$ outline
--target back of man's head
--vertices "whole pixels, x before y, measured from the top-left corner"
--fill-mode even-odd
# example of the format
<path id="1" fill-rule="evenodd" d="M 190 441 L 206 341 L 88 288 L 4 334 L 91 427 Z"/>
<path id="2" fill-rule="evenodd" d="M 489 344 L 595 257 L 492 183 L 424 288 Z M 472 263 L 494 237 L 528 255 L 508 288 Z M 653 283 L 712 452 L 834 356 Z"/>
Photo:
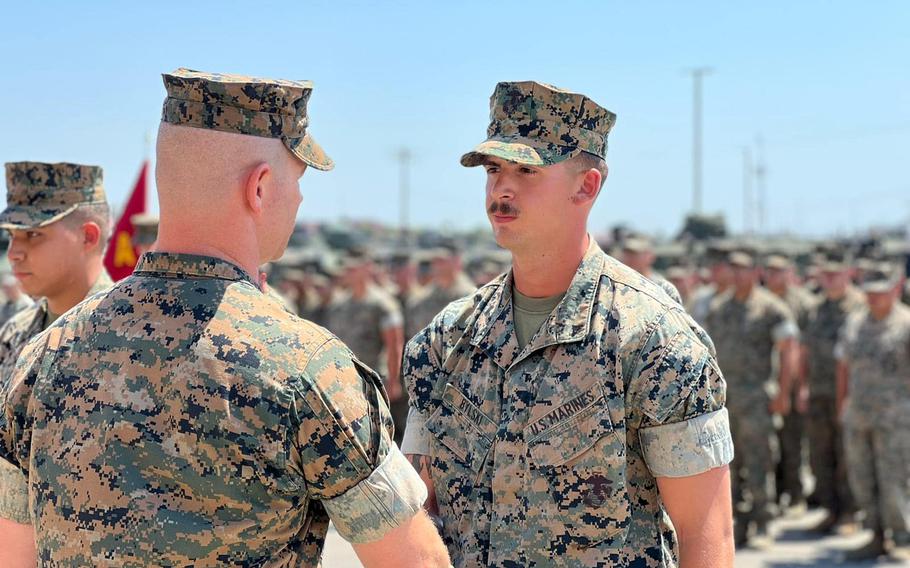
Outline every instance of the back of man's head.
<path id="1" fill-rule="evenodd" d="M 291 234 L 301 198 L 297 183 L 307 166 L 328 171 L 334 164 L 308 133 L 307 102 L 312 91 L 312 84 L 307 82 L 261 79 L 238 75 L 203 73 L 186 69 L 179 69 L 163 76 L 168 95 L 164 102 L 158 140 L 156 177 L 161 213 L 158 249 L 213 254 L 239 260 L 247 267 L 276 259 L 281 256 Z"/>

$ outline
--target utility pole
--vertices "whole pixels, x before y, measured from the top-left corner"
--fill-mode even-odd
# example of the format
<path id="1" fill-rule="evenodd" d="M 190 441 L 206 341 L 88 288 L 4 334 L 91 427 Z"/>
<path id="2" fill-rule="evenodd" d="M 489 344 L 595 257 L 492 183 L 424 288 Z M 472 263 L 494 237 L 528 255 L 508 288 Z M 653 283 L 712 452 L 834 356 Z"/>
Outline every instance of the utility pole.
<path id="1" fill-rule="evenodd" d="M 410 246 L 409 221 L 409 196 L 410 190 L 409 186 L 410 166 L 412 155 L 410 149 L 406 147 L 401 147 L 396 155 L 399 165 L 399 210 L 400 240 L 403 245 Z"/>
<path id="2" fill-rule="evenodd" d="M 698 67 L 689 70 L 693 80 L 693 145 L 692 150 L 693 172 L 693 212 L 697 214 L 702 212 L 702 81 L 704 76 L 709 74 L 714 70 L 709 67 Z"/>
<path id="3" fill-rule="evenodd" d="M 766 182 L 767 170 L 764 159 L 763 142 L 761 135 L 756 136 L 757 162 L 755 168 L 755 172 L 757 196 L 758 227 L 759 233 L 765 233 L 767 226 L 767 205 Z"/>
<path id="4" fill-rule="evenodd" d="M 752 189 L 752 183 L 754 172 L 752 161 L 752 155 L 750 147 L 743 147 L 743 232 L 746 234 L 751 234 L 753 230 L 752 223 L 752 206 L 753 202 Z"/>

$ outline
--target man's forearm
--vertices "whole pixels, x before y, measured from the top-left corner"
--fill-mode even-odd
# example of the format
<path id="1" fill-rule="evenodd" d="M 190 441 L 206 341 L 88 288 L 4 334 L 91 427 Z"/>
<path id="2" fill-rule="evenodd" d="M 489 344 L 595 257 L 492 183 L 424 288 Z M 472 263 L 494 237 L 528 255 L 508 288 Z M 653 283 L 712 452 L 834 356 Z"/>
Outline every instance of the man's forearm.
<path id="1" fill-rule="evenodd" d="M 734 545 L 732 532 L 724 534 L 709 534 L 705 533 L 687 538 L 680 535 L 679 545 L 680 555 L 680 568 L 732 568 L 734 558 Z"/>
<path id="2" fill-rule="evenodd" d="M 438 517 L 438 507 L 435 494 L 435 490 L 430 473 L 430 466 L 431 460 L 430 456 L 415 454 L 405 454 L 408 460 L 420 476 L 427 488 L 428 494 L 427 499 L 424 505 L 424 509 L 434 518 Z"/>
<path id="3" fill-rule="evenodd" d="M 37 557 L 34 531 L 32 525 L 18 523 L 4 518 L 0 518 L 0 566 L 7 568 L 34 568 L 37 564 Z"/>
<path id="4" fill-rule="evenodd" d="M 779 352 L 779 381 L 780 395 L 788 400 L 791 395 L 793 386 L 793 381 L 797 364 L 795 360 L 797 356 L 797 346 L 793 340 L 787 340 L 782 346 Z"/>
<path id="5" fill-rule="evenodd" d="M 848 368 L 844 361 L 838 361 L 836 368 L 836 402 L 837 412 L 839 416 L 842 415 L 844 406 L 849 392 L 849 383 Z"/>
<path id="6" fill-rule="evenodd" d="M 384 334 L 384 339 L 386 355 L 386 360 L 389 380 L 399 380 L 404 344 L 402 328 L 394 328 L 387 330 Z"/>

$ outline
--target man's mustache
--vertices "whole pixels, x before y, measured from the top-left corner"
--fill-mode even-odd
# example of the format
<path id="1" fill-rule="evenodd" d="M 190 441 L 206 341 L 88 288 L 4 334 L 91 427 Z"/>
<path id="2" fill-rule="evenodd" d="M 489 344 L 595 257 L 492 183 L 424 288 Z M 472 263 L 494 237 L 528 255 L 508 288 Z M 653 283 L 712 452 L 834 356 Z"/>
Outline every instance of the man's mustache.
<path id="1" fill-rule="evenodd" d="M 519 212 L 515 206 L 508 202 L 502 202 L 496 201 L 491 204 L 488 209 L 489 214 L 497 214 L 505 216 L 517 216 Z"/>

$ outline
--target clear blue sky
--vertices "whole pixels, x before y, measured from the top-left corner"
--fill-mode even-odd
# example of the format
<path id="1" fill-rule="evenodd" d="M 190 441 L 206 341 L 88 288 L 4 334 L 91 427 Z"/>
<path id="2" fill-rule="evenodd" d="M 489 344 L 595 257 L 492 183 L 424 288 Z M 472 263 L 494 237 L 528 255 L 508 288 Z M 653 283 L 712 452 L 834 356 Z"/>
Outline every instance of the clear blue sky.
<path id="1" fill-rule="evenodd" d="M 639 229 L 672 234 L 691 205 L 691 82 L 683 70 L 696 65 L 713 66 L 704 91 L 704 209 L 725 213 L 732 230 L 742 229 L 742 149 L 762 137 L 767 166 L 769 228 L 810 235 L 856 231 L 873 224 L 906 224 L 910 215 L 910 32 L 910 2 L 767 1 L 763 2 L 283 2 L 86 2 L 20 2 L 3 6 L 0 160 L 73 161 L 103 165 L 110 201 L 121 207 L 143 157 L 146 133 L 156 132 L 164 91 L 159 74 L 178 67 L 315 81 L 311 131 L 338 164 L 333 173 L 307 172 L 301 219 L 371 218 L 396 224 L 398 217 L 396 149 L 406 144 L 413 150 L 411 218 L 415 225 L 462 228 L 484 226 L 482 170 L 461 168 L 457 157 L 484 138 L 490 93 L 497 81 L 534 79 L 584 93 L 619 115 L 610 142 L 610 177 L 590 221 L 596 230 L 621 221 Z"/>

